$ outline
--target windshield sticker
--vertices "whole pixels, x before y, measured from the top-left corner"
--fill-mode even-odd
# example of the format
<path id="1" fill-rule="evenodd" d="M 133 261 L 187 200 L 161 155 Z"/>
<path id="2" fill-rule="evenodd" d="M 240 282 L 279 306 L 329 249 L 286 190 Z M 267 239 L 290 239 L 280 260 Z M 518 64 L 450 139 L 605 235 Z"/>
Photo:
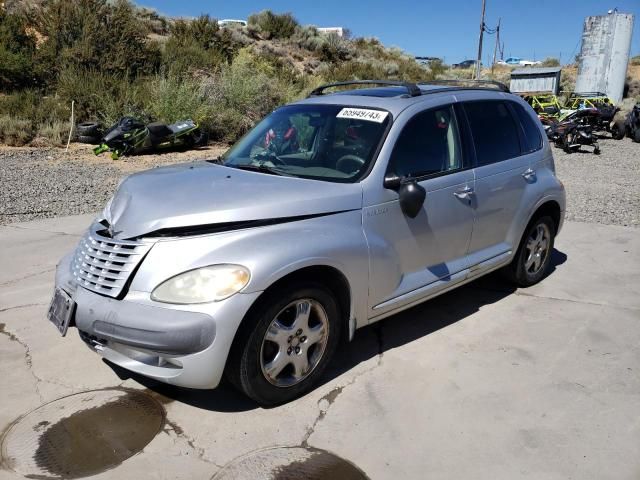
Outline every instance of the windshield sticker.
<path id="1" fill-rule="evenodd" d="M 381 123 L 387 118 L 388 112 L 376 110 L 363 109 L 359 108 L 344 108 L 338 113 L 337 118 L 357 119 Z"/>

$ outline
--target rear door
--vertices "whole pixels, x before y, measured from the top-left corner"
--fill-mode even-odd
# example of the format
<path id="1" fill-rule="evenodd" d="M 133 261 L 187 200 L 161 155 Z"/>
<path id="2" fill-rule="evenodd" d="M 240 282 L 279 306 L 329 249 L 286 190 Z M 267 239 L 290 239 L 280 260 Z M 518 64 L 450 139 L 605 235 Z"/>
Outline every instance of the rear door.
<path id="1" fill-rule="evenodd" d="M 477 100 L 463 103 L 475 153 L 475 224 L 469 248 L 469 259 L 472 269 L 489 268 L 504 261 L 518 245 L 520 237 L 521 217 L 526 214 L 526 190 L 529 184 L 535 181 L 535 174 L 531 169 L 532 156 L 521 124 L 514 108 L 522 106 L 507 100 Z"/>

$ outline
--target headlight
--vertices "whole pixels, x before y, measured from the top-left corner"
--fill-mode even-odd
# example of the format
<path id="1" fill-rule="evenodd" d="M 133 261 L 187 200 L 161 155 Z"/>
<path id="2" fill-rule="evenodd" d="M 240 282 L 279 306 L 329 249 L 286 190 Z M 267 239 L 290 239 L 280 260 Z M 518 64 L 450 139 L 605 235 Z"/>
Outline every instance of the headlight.
<path id="1" fill-rule="evenodd" d="M 204 303 L 223 300 L 233 295 L 246 286 L 250 278 L 250 272 L 244 267 L 238 265 L 223 264 L 204 267 L 188 271 L 175 276 L 163 282 L 154 289 L 151 295 L 152 300 L 168 303 L 181 304 L 191 304 Z"/>

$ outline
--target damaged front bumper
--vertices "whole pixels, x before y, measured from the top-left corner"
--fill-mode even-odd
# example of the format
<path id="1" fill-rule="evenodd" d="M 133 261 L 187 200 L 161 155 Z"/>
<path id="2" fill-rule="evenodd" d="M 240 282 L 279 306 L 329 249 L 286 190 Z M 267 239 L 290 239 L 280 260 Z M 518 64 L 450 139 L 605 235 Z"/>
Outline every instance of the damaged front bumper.
<path id="1" fill-rule="evenodd" d="M 56 287 L 65 290 L 76 304 L 75 320 L 72 325 L 77 328 L 83 341 L 93 350 L 109 361 L 125 369 L 159 381 L 179 386 L 194 388 L 214 388 L 220 382 L 232 342 L 238 327 L 244 316 L 261 292 L 237 294 L 223 301 L 197 305 L 171 305 L 152 301 L 148 292 L 129 290 L 121 300 L 102 295 L 78 286 L 71 272 L 72 253 L 63 258 L 56 270 Z"/>

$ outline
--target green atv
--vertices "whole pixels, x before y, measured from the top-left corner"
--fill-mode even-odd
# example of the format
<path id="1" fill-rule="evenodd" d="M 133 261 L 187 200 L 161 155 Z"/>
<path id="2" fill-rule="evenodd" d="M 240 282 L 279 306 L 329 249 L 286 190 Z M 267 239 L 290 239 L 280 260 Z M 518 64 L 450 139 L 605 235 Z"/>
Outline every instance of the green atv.
<path id="1" fill-rule="evenodd" d="M 556 95 L 546 92 L 529 92 L 525 93 L 518 93 L 532 107 L 539 117 L 558 118 L 562 115 L 562 108 Z"/>

